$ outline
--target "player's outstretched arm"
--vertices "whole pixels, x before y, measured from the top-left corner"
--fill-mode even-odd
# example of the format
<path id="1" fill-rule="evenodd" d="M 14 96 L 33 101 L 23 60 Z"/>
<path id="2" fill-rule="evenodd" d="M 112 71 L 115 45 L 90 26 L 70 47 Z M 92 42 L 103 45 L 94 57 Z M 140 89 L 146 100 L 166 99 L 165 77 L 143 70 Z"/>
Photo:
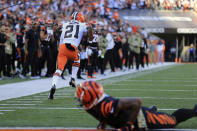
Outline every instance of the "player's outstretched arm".
<path id="1" fill-rule="evenodd" d="M 135 122 L 138 114 L 141 107 L 142 101 L 141 103 L 141 99 L 129 98 L 122 98 L 124 99 L 120 99 L 117 106 L 115 113 L 117 113 L 121 110 L 130 111 L 131 113 L 130 112 L 130 117 L 129 121 L 133 123 Z"/>

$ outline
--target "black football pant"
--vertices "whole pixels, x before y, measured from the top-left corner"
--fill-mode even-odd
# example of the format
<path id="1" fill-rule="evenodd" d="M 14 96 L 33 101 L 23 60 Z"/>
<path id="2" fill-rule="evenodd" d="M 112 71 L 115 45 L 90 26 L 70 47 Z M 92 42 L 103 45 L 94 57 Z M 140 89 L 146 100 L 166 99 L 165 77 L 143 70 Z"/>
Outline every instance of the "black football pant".
<path id="1" fill-rule="evenodd" d="M 56 70 L 56 64 L 58 52 L 59 51 L 55 48 L 51 48 L 52 57 L 51 68 L 51 73 L 53 74 Z"/>
<path id="2" fill-rule="evenodd" d="M 24 68 L 25 54 L 24 49 L 20 49 L 21 55 L 20 53 L 20 57 L 17 64 L 17 68 L 19 68 L 20 69 L 22 65 L 22 68 Z"/>
<path id="3" fill-rule="evenodd" d="M 46 75 L 52 75 L 52 67 L 51 69 L 52 65 L 52 55 L 51 50 L 49 45 L 41 45 L 42 54 L 40 66 L 41 69 L 44 68 L 45 62 L 47 62 L 47 71 Z"/>
<path id="4" fill-rule="evenodd" d="M 92 76 L 93 72 L 96 71 L 97 71 L 97 65 L 98 55 L 98 51 L 94 51 L 93 49 L 93 52 L 90 57 L 90 65 L 88 65 L 88 76 Z"/>
<path id="5" fill-rule="evenodd" d="M 113 72 L 115 71 L 114 66 L 113 52 L 113 49 L 109 49 L 111 50 L 107 50 L 104 56 L 104 62 L 103 67 L 101 71 L 101 74 L 103 74 L 106 67 L 108 61 L 109 61 L 112 73 Z"/>
<path id="6" fill-rule="evenodd" d="M 147 54 L 142 50 L 140 53 L 140 63 L 143 68 L 144 68 L 144 56 L 146 60 L 146 64 L 148 67 L 148 54 Z"/>
<path id="7" fill-rule="evenodd" d="M 114 59 L 114 64 L 116 68 L 118 68 L 122 69 L 122 66 L 123 62 L 122 64 L 123 61 L 120 57 L 119 52 L 118 51 L 114 51 L 113 57 Z"/>
<path id="8" fill-rule="evenodd" d="M 131 64 L 133 69 L 133 57 L 135 57 L 136 63 L 136 68 L 138 71 L 139 67 L 139 54 L 136 53 L 132 51 L 130 51 L 129 60 L 129 70 L 130 68 Z"/>
<path id="9" fill-rule="evenodd" d="M 5 55 L 5 70 L 6 76 L 11 77 L 11 66 L 12 62 L 11 59 L 12 55 L 6 54 Z"/>
<path id="10" fill-rule="evenodd" d="M 126 68 L 128 65 L 128 63 L 129 59 L 128 61 L 129 55 L 128 57 L 128 52 L 123 52 L 123 59 L 121 60 L 125 60 L 125 63 L 124 64 Z"/>
<path id="11" fill-rule="evenodd" d="M 39 70 L 40 68 L 38 56 L 38 52 L 36 51 L 29 51 L 28 54 L 28 56 L 25 56 L 25 66 L 23 67 L 25 67 L 22 72 L 22 73 L 25 77 L 28 72 L 28 70 L 29 66 L 28 68 L 29 64 L 31 68 L 31 76 L 35 76 L 39 75 Z"/>
<path id="12" fill-rule="evenodd" d="M 5 48 L 4 48 L 0 46 L 0 76 L 1 78 L 1 73 L 4 71 L 5 74 L 4 68 L 5 70 Z"/>
<path id="13" fill-rule="evenodd" d="M 87 67 L 87 61 L 89 60 L 85 59 L 81 59 L 80 61 L 80 65 L 79 69 L 77 73 L 77 77 L 80 78 L 81 76 L 81 72 L 83 72 Z"/>

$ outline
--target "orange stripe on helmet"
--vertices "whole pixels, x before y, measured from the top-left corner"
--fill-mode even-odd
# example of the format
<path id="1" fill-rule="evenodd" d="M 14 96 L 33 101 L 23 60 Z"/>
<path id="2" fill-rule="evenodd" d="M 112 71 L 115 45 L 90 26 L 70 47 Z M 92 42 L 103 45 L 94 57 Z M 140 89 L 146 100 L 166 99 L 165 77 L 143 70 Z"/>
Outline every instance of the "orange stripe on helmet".
<path id="1" fill-rule="evenodd" d="M 96 83 L 91 81 L 89 81 L 89 84 L 91 88 L 96 96 L 96 98 L 100 98 L 98 96 L 98 92 L 96 92 L 95 88 L 96 90 Z"/>

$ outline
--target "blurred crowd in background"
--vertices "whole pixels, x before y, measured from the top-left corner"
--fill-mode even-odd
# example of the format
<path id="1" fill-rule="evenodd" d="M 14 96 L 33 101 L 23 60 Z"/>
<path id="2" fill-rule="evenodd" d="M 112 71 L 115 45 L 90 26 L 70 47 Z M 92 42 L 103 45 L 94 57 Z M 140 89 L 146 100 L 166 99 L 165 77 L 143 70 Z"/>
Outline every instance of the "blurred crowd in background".
<path id="1" fill-rule="evenodd" d="M 56 68 L 56 63 L 58 51 L 59 40 L 61 33 L 61 27 L 64 22 L 68 21 L 72 12 L 79 11 L 84 14 L 86 22 L 90 24 L 94 27 L 94 32 L 99 35 L 97 40 L 98 44 L 98 50 L 93 50 L 89 45 L 81 45 L 79 50 L 81 51 L 81 66 L 78 74 L 78 78 L 81 78 L 81 74 L 88 72 L 88 66 L 90 66 L 94 69 L 92 73 L 87 73 L 88 78 L 93 78 L 95 72 L 105 75 L 105 69 L 102 69 L 102 64 L 107 65 L 108 61 L 112 72 L 119 70 L 133 69 L 135 63 L 137 71 L 145 66 L 144 59 L 148 67 L 148 62 L 153 63 L 157 61 L 163 62 L 163 53 L 165 49 L 164 42 L 163 40 L 156 39 L 153 35 L 149 34 L 139 27 L 120 19 L 117 9 L 130 9 L 139 8 L 156 9 L 155 4 L 159 8 L 163 8 L 164 3 L 173 1 L 171 0 L 95 0 L 36 0 L 32 1 L 28 0 L 23 1 L 19 0 L 1 0 L 0 9 L 0 60 L 1 58 L 0 67 L 0 79 L 5 78 L 11 78 L 17 76 L 24 79 L 28 76 L 33 79 L 40 78 L 41 76 L 50 77 L 52 76 Z M 64 68 L 70 72 L 70 68 L 73 62 L 69 62 Z M 185 0 L 178 0 L 173 2 L 181 3 L 182 8 Z M 93 57 L 93 62 L 88 58 Z M 157 58 L 155 58 L 155 54 L 157 54 Z"/>

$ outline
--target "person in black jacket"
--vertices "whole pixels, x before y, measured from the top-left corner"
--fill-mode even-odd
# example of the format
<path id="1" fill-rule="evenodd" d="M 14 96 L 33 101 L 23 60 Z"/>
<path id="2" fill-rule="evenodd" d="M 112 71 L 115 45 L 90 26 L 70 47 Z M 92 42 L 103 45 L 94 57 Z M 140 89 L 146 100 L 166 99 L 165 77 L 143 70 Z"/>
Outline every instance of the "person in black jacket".
<path id="1" fill-rule="evenodd" d="M 2 25 L 1 23 L 0 28 L 0 61 L 1 59 L 0 66 L 0 80 L 2 80 L 1 74 L 3 70 L 5 75 L 4 67 L 5 69 L 5 42 L 7 41 L 7 37 L 5 31 L 5 25 Z"/>
<path id="2" fill-rule="evenodd" d="M 25 58 L 26 60 L 25 67 L 22 72 L 22 75 L 25 76 L 26 76 L 27 71 L 29 64 L 31 68 L 31 78 L 33 79 L 40 78 L 39 73 L 39 71 L 38 73 L 40 67 L 37 65 L 39 65 L 38 62 L 39 64 L 39 59 L 41 56 L 40 39 L 40 29 L 39 31 L 38 27 L 35 22 L 32 22 L 31 25 L 31 27 L 26 34 L 25 43 Z"/>

